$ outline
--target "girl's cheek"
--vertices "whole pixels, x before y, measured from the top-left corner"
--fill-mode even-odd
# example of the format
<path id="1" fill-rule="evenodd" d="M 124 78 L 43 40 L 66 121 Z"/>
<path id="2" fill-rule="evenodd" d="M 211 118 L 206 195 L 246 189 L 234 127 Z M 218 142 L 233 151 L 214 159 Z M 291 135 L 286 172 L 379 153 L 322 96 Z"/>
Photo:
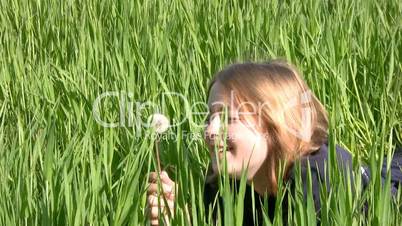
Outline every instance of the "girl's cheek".
<path id="1" fill-rule="evenodd" d="M 234 142 L 241 140 L 242 135 L 244 135 L 244 130 L 240 127 L 237 125 L 238 126 L 234 125 L 229 127 L 227 132 L 228 132 L 227 136 L 229 140 L 229 141 Z"/>

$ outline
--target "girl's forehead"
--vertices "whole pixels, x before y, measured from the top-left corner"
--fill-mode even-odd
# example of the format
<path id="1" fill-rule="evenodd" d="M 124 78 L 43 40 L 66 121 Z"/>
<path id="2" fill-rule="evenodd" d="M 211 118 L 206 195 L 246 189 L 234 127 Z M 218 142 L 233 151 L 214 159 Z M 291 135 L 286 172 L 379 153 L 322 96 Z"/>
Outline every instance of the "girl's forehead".
<path id="1" fill-rule="evenodd" d="M 211 111 L 215 112 L 218 111 L 222 111 L 226 106 L 228 109 L 232 109 L 236 108 L 235 94 L 234 90 L 228 90 L 218 81 L 217 80 L 212 86 L 209 93 L 208 100 L 208 107 Z"/>
<path id="2" fill-rule="evenodd" d="M 229 90 L 224 87 L 218 80 L 211 87 L 208 99 L 208 105 L 209 113 L 223 112 L 226 108 L 229 115 L 237 117 L 246 117 L 253 116 L 255 117 L 257 112 L 255 104 L 250 102 L 238 102 L 241 101 L 237 98 L 239 94 L 234 90 Z"/>
<path id="3" fill-rule="evenodd" d="M 242 103 L 237 99 L 237 94 L 235 90 L 229 90 L 224 87 L 220 82 L 215 82 L 211 88 L 208 99 L 208 108 L 210 115 L 219 112 L 223 112 L 227 108 L 227 113 L 233 117 L 246 117 L 253 116 L 256 112 L 254 106 L 249 106 L 254 104 L 246 102 Z"/>
<path id="4" fill-rule="evenodd" d="M 234 106 L 231 106 L 225 103 L 221 102 L 215 102 L 211 104 L 213 105 L 208 105 L 209 109 L 210 114 L 211 113 L 224 112 L 226 108 L 228 113 L 229 114 L 236 114 L 238 113 L 238 109 Z"/>
<path id="5" fill-rule="evenodd" d="M 233 113 L 238 111 L 238 106 L 236 102 L 237 101 L 231 100 L 229 99 L 231 98 L 223 94 L 220 95 L 214 95 L 209 97 L 208 102 L 208 106 L 209 112 L 213 113 L 216 112 L 222 112 L 226 109 L 228 112 L 228 113 L 232 112 Z"/>
<path id="6" fill-rule="evenodd" d="M 228 99 L 228 96 L 230 92 L 218 81 L 212 85 L 208 95 L 208 102 L 218 101 L 223 101 Z"/>
<path id="7" fill-rule="evenodd" d="M 223 101 L 218 101 L 212 101 L 208 103 L 208 110 L 210 114 L 218 113 L 222 113 L 226 110 L 229 115 L 237 117 L 242 117 L 256 116 L 257 113 L 254 108 L 250 108 L 249 104 L 251 104 L 246 102 L 244 103 L 240 103 L 240 104 L 235 101 L 231 102 Z M 255 110 L 250 110 L 250 109 L 254 109 Z"/>

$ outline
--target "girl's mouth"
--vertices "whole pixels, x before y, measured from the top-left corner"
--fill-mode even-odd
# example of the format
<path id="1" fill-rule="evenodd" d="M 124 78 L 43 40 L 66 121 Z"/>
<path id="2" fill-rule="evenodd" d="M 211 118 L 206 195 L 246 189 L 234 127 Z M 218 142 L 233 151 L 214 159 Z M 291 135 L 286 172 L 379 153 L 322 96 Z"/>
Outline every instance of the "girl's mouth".
<path id="1" fill-rule="evenodd" d="M 223 158 L 224 152 L 222 151 L 221 150 L 218 154 L 218 158 L 221 159 Z"/>
<path id="2" fill-rule="evenodd" d="M 218 159 L 222 159 L 222 158 L 225 152 L 225 150 L 223 146 L 220 146 L 215 149 L 216 151 L 216 153 L 213 148 L 210 153 L 212 155 L 210 156 L 215 156 L 215 152 L 217 156 L 218 157 L 220 158 Z M 231 146 L 227 146 L 226 148 L 226 152 L 228 152 L 232 153 L 234 150 L 235 149 Z"/>
<path id="3" fill-rule="evenodd" d="M 231 147 L 227 147 L 226 150 L 226 152 L 232 152 L 233 150 L 233 148 Z M 223 147 L 219 149 L 218 152 L 219 153 L 224 153 L 224 148 Z"/>

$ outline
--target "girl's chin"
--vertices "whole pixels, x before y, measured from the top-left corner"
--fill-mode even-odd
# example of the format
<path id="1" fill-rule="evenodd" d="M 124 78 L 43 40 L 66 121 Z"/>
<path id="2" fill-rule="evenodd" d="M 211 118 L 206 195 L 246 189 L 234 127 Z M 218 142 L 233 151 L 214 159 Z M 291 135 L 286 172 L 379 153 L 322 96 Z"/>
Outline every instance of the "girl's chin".
<path id="1" fill-rule="evenodd" d="M 217 162 L 215 157 L 216 156 L 212 157 L 212 167 L 214 171 L 214 172 L 219 173 L 218 166 L 219 166 L 221 171 L 223 171 L 223 166 L 224 157 L 222 152 L 222 155 L 218 155 L 218 157 L 219 159 Z M 230 164 L 230 157 L 228 153 L 226 156 L 227 163 L 227 167 L 229 176 L 233 174 L 236 174 L 235 169 L 234 169 L 232 164 Z M 218 165 L 218 162 L 219 160 L 219 163 Z"/>
<path id="2" fill-rule="evenodd" d="M 224 158 L 224 154 L 226 153 L 222 152 L 218 152 L 218 155 L 219 159 L 223 159 Z"/>

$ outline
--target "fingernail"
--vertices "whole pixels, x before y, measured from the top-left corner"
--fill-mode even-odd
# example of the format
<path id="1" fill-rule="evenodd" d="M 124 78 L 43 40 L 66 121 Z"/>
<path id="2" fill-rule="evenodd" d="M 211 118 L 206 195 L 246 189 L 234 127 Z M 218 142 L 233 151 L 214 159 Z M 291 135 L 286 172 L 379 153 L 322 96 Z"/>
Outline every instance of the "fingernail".
<path id="1" fill-rule="evenodd" d="M 172 193 L 170 193 L 168 198 L 172 200 L 174 196 Z"/>
<path id="2" fill-rule="evenodd" d="M 170 193 L 173 191 L 173 187 L 171 186 L 170 185 L 167 189 L 167 192 Z"/>

